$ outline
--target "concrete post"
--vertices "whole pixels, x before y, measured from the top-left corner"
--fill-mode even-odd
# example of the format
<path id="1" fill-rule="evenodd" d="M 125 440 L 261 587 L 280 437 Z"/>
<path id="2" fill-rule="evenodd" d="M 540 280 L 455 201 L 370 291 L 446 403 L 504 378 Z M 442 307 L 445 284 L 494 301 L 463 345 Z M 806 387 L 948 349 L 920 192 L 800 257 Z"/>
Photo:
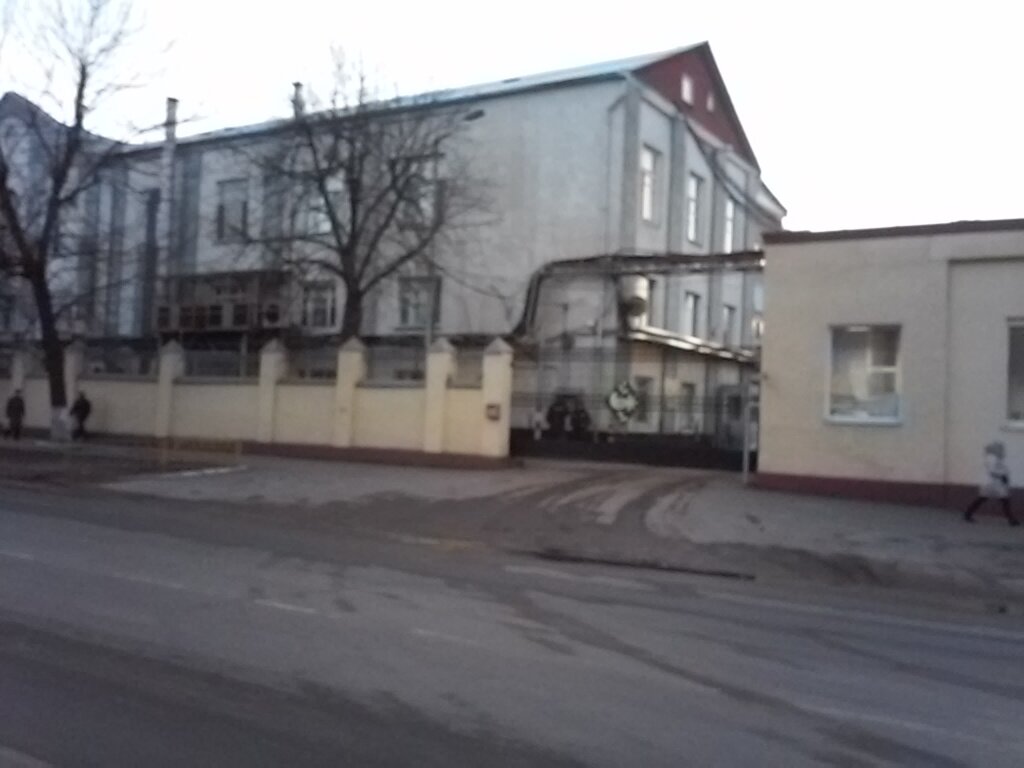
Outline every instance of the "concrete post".
<path id="1" fill-rule="evenodd" d="M 75 339 L 64 349 L 64 375 L 66 396 L 69 404 L 73 402 L 77 396 L 79 387 L 79 380 L 84 372 L 85 362 L 85 342 L 80 339 Z"/>
<path id="2" fill-rule="evenodd" d="M 481 436 L 481 455 L 502 458 L 509 456 L 509 451 L 513 378 L 512 366 L 513 356 L 512 348 L 500 338 L 496 338 L 484 351 L 482 388 L 485 418 Z"/>
<path id="3" fill-rule="evenodd" d="M 161 348 L 158 367 L 158 384 L 154 435 L 158 438 L 168 438 L 172 433 L 174 382 L 183 375 L 185 370 L 184 350 L 178 342 L 172 340 Z"/>
<path id="4" fill-rule="evenodd" d="M 278 382 L 286 376 L 288 362 L 286 349 L 278 339 L 271 339 L 262 349 L 260 353 L 258 402 L 259 408 L 257 431 L 257 441 L 266 443 L 273 442 L 275 417 L 276 393 Z"/>
<path id="5" fill-rule="evenodd" d="M 455 370 L 455 349 L 447 339 L 439 338 L 431 346 L 427 355 L 424 388 L 424 412 L 423 451 L 430 453 L 439 453 L 444 451 L 444 428 L 448 383 Z"/>
<path id="6" fill-rule="evenodd" d="M 364 344 L 357 338 L 352 338 L 339 349 L 335 397 L 335 419 L 333 444 L 338 447 L 351 447 L 354 443 L 354 422 L 357 394 L 357 388 L 366 376 L 366 350 Z"/>

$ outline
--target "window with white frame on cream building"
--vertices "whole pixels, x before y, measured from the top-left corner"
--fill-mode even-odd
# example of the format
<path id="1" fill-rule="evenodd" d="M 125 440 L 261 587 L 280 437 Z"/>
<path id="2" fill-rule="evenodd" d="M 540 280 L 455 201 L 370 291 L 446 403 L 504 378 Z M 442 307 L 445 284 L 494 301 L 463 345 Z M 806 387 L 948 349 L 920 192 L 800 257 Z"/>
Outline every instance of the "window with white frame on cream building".
<path id="1" fill-rule="evenodd" d="M 244 241 L 248 232 L 248 180 L 243 178 L 222 181 L 217 183 L 216 236 L 216 241 L 223 243 Z"/>
<path id="2" fill-rule="evenodd" d="M 900 327 L 891 325 L 853 325 L 831 327 L 830 384 L 828 398 L 828 415 L 832 420 L 858 422 L 897 422 L 901 416 Z"/>
<path id="3" fill-rule="evenodd" d="M 1024 319 L 1010 321 L 1009 327 L 1007 420 L 1017 425 L 1024 425 Z"/>
<path id="4" fill-rule="evenodd" d="M 686 235 L 688 240 L 693 243 L 698 243 L 700 239 L 700 215 L 702 207 L 702 198 L 704 183 L 704 179 L 696 174 L 692 173 L 688 176 L 686 191 Z"/>
<path id="5" fill-rule="evenodd" d="M 410 329 L 425 328 L 431 313 L 436 324 L 439 314 L 439 280 L 433 277 L 425 277 L 403 277 L 399 279 L 398 289 L 399 293 L 399 323 L 401 327 Z"/>
<path id="6" fill-rule="evenodd" d="M 659 161 L 658 153 L 650 147 L 644 146 L 641 151 L 640 160 L 640 198 L 641 218 L 648 222 L 654 222 L 656 213 L 657 179 Z"/>
<path id="7" fill-rule="evenodd" d="M 695 337 L 699 336 L 701 297 L 698 293 L 691 291 L 686 291 L 684 297 L 684 305 L 683 309 L 684 315 L 684 334 Z"/>
<path id="8" fill-rule="evenodd" d="M 731 253 L 734 249 L 735 223 L 736 206 L 734 201 L 730 196 L 725 199 L 723 222 L 723 242 L 722 249 L 723 253 Z"/>
<path id="9" fill-rule="evenodd" d="M 316 329 L 325 329 L 332 328 L 336 325 L 337 311 L 337 293 L 335 283 L 328 281 L 306 284 L 303 290 L 302 325 L 307 328 Z"/>

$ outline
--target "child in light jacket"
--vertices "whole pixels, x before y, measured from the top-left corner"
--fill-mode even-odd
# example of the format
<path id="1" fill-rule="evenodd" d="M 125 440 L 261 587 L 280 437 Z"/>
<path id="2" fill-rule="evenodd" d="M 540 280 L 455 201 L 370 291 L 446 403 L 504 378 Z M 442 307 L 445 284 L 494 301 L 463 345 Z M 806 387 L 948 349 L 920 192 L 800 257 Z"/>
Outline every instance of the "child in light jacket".
<path id="1" fill-rule="evenodd" d="M 999 500 L 1006 518 L 1011 526 L 1016 526 L 1021 523 L 1013 516 L 1010 499 L 1010 482 L 1009 471 L 1005 463 L 1005 447 L 1002 442 L 997 441 L 991 443 L 985 447 L 984 456 L 984 471 L 978 497 L 969 505 L 964 514 L 965 521 L 973 523 L 973 516 L 977 509 L 988 499 Z"/>

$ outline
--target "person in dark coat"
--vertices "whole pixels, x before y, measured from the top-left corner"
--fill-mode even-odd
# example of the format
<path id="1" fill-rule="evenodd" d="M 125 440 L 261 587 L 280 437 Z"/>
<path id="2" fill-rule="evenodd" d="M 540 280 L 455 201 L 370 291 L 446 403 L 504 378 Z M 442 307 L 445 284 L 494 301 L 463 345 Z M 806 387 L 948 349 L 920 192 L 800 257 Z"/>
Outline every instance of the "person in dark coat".
<path id="1" fill-rule="evenodd" d="M 21 436 L 23 422 L 25 411 L 25 404 L 20 390 L 16 390 L 7 400 L 5 413 L 9 423 L 8 433 L 15 440 L 19 440 Z"/>
<path id="2" fill-rule="evenodd" d="M 81 391 L 73 404 L 70 412 L 75 421 L 75 427 L 72 434 L 72 439 L 79 440 L 87 439 L 86 422 L 91 412 L 91 403 L 84 394 L 85 393 Z"/>

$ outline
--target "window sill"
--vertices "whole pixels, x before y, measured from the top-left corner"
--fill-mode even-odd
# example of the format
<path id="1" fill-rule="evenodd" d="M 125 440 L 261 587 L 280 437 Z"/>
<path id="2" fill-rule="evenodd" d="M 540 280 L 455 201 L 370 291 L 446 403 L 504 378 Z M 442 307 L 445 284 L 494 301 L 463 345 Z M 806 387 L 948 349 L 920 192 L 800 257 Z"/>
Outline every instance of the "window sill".
<path id="1" fill-rule="evenodd" d="M 841 426 L 885 427 L 900 427 L 904 423 L 902 417 L 890 418 L 850 417 L 834 416 L 830 415 L 825 417 L 825 421 L 830 424 Z"/>
<path id="2" fill-rule="evenodd" d="M 1001 431 L 1006 432 L 1024 432 L 1024 422 L 1020 421 L 1008 421 L 1010 422 L 1005 422 L 1001 428 Z"/>

